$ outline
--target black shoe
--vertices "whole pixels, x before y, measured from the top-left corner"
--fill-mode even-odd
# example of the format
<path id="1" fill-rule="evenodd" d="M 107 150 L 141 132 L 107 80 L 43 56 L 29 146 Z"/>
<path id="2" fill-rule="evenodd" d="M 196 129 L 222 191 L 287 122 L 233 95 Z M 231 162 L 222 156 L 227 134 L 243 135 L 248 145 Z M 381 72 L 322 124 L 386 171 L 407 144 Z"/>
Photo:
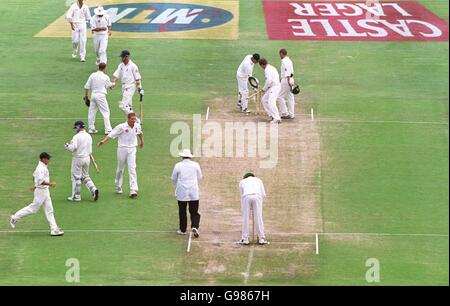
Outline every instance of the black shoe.
<path id="1" fill-rule="evenodd" d="M 133 194 L 131 194 L 130 197 L 132 199 L 137 199 L 138 195 L 135 193 Z"/>
<path id="2" fill-rule="evenodd" d="M 195 238 L 198 238 L 199 237 L 199 233 L 197 228 L 192 228 L 192 232 Z"/>
<path id="3" fill-rule="evenodd" d="M 95 202 L 96 201 L 97 201 L 99 197 L 99 191 L 97 188 L 94 192 L 93 198 Z"/>

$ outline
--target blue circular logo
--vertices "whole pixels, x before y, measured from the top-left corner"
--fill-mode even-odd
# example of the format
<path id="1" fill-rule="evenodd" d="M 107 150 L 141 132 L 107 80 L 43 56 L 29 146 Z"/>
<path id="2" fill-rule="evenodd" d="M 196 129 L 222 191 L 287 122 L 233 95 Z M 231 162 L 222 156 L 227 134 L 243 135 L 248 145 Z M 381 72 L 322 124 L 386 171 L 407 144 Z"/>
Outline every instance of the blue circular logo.
<path id="1" fill-rule="evenodd" d="M 233 19 L 233 14 L 226 10 L 219 8 L 207 6 L 189 4 L 173 3 L 129 3 L 125 4 L 107 5 L 103 7 L 107 12 L 113 24 L 113 31 L 122 32 L 174 32 L 194 30 L 213 27 L 225 24 Z M 94 7 L 90 9 L 93 15 Z"/>

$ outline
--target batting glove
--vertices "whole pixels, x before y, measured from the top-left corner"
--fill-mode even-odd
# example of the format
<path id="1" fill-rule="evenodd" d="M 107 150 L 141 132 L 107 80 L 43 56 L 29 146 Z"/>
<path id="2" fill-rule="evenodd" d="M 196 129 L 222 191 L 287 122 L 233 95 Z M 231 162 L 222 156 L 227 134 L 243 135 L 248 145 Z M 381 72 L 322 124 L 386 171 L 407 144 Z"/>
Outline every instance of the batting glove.
<path id="1" fill-rule="evenodd" d="M 144 90 L 141 88 L 139 88 L 138 91 L 141 96 L 144 96 Z"/>

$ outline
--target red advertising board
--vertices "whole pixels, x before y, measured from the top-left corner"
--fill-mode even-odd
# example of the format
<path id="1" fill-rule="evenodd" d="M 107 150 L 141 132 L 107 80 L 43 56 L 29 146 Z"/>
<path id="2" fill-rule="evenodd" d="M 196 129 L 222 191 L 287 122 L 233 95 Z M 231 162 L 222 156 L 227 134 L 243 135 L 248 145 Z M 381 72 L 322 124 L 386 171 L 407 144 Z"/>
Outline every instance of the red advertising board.
<path id="1" fill-rule="evenodd" d="M 448 25 L 446 21 L 437 16 L 415 1 L 379 1 L 375 0 L 361 1 L 274 1 L 264 0 L 264 11 L 269 39 L 276 40 L 312 40 L 377 41 L 448 41 Z"/>

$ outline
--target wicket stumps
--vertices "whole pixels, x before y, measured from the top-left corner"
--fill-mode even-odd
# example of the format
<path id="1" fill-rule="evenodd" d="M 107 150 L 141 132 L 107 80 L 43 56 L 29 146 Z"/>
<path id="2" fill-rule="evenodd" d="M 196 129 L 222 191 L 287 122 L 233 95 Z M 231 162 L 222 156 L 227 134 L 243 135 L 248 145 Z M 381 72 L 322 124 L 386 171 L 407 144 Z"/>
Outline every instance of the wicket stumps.
<path id="1" fill-rule="evenodd" d="M 252 96 L 252 100 L 254 104 L 255 108 L 254 114 L 257 115 L 261 115 L 265 113 L 264 109 L 262 105 L 262 92 L 261 90 L 257 90 Z"/>

